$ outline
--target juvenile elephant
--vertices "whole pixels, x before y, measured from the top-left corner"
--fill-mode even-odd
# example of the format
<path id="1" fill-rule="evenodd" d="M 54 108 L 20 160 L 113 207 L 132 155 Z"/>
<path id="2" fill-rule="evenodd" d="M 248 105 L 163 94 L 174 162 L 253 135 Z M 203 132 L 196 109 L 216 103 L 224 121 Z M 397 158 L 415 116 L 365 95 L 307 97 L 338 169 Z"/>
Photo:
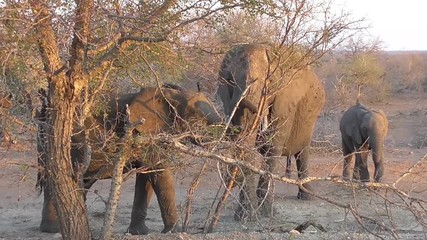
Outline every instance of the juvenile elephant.
<path id="1" fill-rule="evenodd" d="M 369 182 L 370 178 L 367 161 L 368 155 L 368 151 L 372 150 L 372 156 L 375 168 L 374 178 L 376 182 L 380 182 L 384 174 L 383 153 L 383 148 L 384 142 L 388 129 L 388 121 L 384 112 L 380 110 L 378 111 L 369 109 L 358 102 L 357 104 L 349 108 L 343 115 L 340 122 L 340 130 L 342 137 L 342 145 L 343 153 L 345 157 L 344 161 L 343 174 L 343 179 L 350 179 L 350 171 L 353 155 L 356 155 L 356 159 L 353 171 L 353 179 L 360 180 L 364 182 Z"/>
<path id="2" fill-rule="evenodd" d="M 171 84 L 161 88 L 151 87 L 143 88 L 140 92 L 116 97 L 110 97 L 106 114 L 90 117 L 85 122 L 86 128 L 90 129 L 89 134 L 92 150 L 90 165 L 84 173 L 84 180 L 85 188 L 89 189 L 96 180 L 112 178 L 113 163 L 109 161 L 109 157 L 117 151 L 117 145 L 111 144 L 105 145 L 105 131 L 113 131 L 115 137 L 109 138 L 117 140 L 124 134 L 124 117 L 127 105 L 130 113 L 129 124 L 142 123 L 137 125 L 134 131 L 136 134 L 153 135 L 163 132 L 172 132 L 184 130 L 196 123 L 205 125 L 218 123 L 222 120 L 207 97 L 203 93 L 187 91 Z M 158 200 L 164 225 L 163 233 L 172 231 L 178 220 L 178 214 L 176 206 L 174 180 L 172 173 L 167 164 L 160 163 L 165 156 L 158 148 L 155 152 L 151 147 L 144 149 L 139 149 L 141 158 L 133 160 L 127 164 L 126 171 L 132 168 L 145 167 L 152 169 L 166 169 L 161 172 L 147 174 L 137 173 L 133 206 L 131 216 L 131 221 L 128 230 L 131 234 L 147 234 L 149 230 L 145 223 L 148 205 L 154 191 Z M 40 227 L 41 232 L 58 232 L 59 226 L 56 212 L 53 206 L 50 194 L 50 189 L 42 174 L 40 174 L 44 191 L 44 202 Z M 82 144 L 83 138 L 81 133 L 77 133 L 73 136 L 71 155 L 74 165 L 81 163 L 84 155 Z M 44 160 L 43 147 L 43 136 L 39 136 L 39 159 L 42 165 Z M 47 111 L 43 110 L 38 114 L 42 125 Z M 39 128 L 39 134 L 43 134 L 43 128 Z"/>
<path id="3" fill-rule="evenodd" d="M 219 85 L 217 93 L 222 101 L 226 116 L 231 116 L 235 112 L 232 118 L 232 123 L 242 128 L 240 136 L 250 145 L 259 147 L 261 152 L 267 156 L 267 170 L 273 173 L 277 173 L 280 156 L 295 156 L 297 164 L 298 176 L 301 179 L 308 176 L 308 170 L 309 148 L 315 123 L 325 103 L 325 92 L 322 84 L 316 75 L 303 61 L 300 54 L 288 49 L 282 52 L 260 44 L 248 44 L 235 47 L 225 55 L 219 74 Z M 272 208 L 272 184 L 270 178 L 266 175 L 259 177 L 258 189 L 247 189 L 247 194 L 241 194 L 240 202 L 250 201 L 253 208 L 258 206 L 263 201 L 263 212 L 269 214 Z M 244 218 L 243 212 L 248 212 L 249 215 L 253 214 L 253 209 L 242 209 L 241 207 L 236 210 L 235 219 Z M 300 188 L 297 198 L 304 199 L 309 199 L 309 194 Z M 261 130 L 267 132 L 269 136 L 260 137 Z M 259 123 L 263 123 L 267 127 L 263 130 Z M 310 186 L 305 183 L 304 188 L 310 190 Z M 260 139 L 268 139 L 258 143 Z M 239 206 L 247 206 L 246 203 Z"/>

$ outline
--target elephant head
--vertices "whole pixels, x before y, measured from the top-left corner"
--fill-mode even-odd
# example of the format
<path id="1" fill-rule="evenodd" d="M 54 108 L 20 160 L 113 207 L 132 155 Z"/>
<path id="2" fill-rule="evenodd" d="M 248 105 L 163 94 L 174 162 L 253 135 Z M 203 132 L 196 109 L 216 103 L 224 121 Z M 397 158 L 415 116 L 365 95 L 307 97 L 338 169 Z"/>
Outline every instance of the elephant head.
<path id="1" fill-rule="evenodd" d="M 219 72 L 219 83 L 217 93 L 223 104 L 224 113 L 228 117 L 232 116 L 232 123 L 235 125 L 245 126 L 246 129 L 254 120 L 255 116 L 259 113 L 260 117 L 268 114 L 266 107 L 258 109 L 261 101 L 261 96 L 266 93 L 262 91 L 271 79 L 267 77 L 271 63 L 269 59 L 268 49 L 264 45 L 254 44 L 249 44 L 236 47 L 229 51 L 225 56 Z"/>
<path id="2" fill-rule="evenodd" d="M 388 121 L 384 112 L 382 111 L 371 110 L 359 103 L 355 104 L 357 105 L 351 107 L 344 113 L 340 123 L 340 129 L 342 137 L 343 152 L 346 157 L 344 164 L 343 177 L 347 179 L 349 176 L 349 165 L 352 158 L 350 154 L 356 152 L 356 161 L 353 173 L 353 178 L 360 179 L 363 181 L 369 181 L 369 174 L 367 164 L 367 151 L 371 149 L 373 161 L 375 166 L 375 172 L 374 177 L 375 181 L 380 182 L 383 176 L 384 171 L 383 160 L 383 147 L 388 128 Z"/>
<path id="3" fill-rule="evenodd" d="M 186 130 L 195 124 L 207 125 L 220 124 L 222 119 L 208 98 L 202 92 L 197 92 L 183 91 L 182 89 L 169 86 L 161 89 L 151 88 L 142 89 L 130 102 L 129 109 L 130 113 L 130 123 L 136 123 L 142 119 L 146 119 L 144 123 L 136 128 L 137 132 L 145 133 L 154 131 L 179 129 L 181 131 Z"/>

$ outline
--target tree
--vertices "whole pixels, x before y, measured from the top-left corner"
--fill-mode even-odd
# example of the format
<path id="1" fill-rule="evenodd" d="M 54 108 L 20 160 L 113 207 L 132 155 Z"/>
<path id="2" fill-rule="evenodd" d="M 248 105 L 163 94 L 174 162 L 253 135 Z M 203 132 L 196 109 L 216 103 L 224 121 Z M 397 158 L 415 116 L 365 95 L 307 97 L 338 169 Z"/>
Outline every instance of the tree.
<path id="1" fill-rule="evenodd" d="M 200 20 L 212 23 L 220 23 L 231 10 L 239 8 L 255 16 L 260 15 L 258 19 L 275 21 L 278 27 L 274 44 L 281 46 L 297 44 L 308 48 L 310 53 L 322 54 L 343 41 L 347 35 L 343 33 L 358 22 L 349 20 L 347 14 L 335 15 L 331 14 L 330 3 L 316 3 L 301 0 L 283 1 L 208 1 L 185 0 L 147 1 L 109 1 L 77 0 L 73 2 L 57 0 L 31 0 L 27 2 L 9 0 L 0 5 L 3 11 L 1 30 L 6 33 L 7 41 L 6 54 L 2 54 L 2 58 L 9 59 L 7 54 L 21 57 L 20 61 L 27 64 L 26 68 L 34 72 L 34 78 L 43 78 L 48 88 L 46 170 L 48 182 L 47 187 L 52 189 L 52 194 L 59 217 L 61 233 L 64 239 L 90 239 L 90 234 L 84 199 L 84 192 L 79 184 L 85 168 L 90 161 L 90 146 L 85 146 L 87 159 L 83 161 L 86 166 L 72 163 L 70 156 L 70 139 L 75 129 L 84 131 L 83 120 L 94 108 L 93 103 L 98 93 L 113 85 L 111 79 L 122 80 L 126 78 L 124 74 L 133 67 L 151 77 L 151 81 L 159 81 L 161 70 L 170 68 L 174 62 L 169 61 L 164 53 L 172 53 L 179 60 L 179 44 L 188 40 L 188 29 Z M 21 54 L 16 53 L 17 48 L 10 47 L 15 42 L 26 50 Z M 135 53 L 139 53 L 138 61 L 129 61 Z M 26 58 L 34 53 L 37 48 L 38 54 L 36 58 Z M 179 65 L 173 68 L 179 71 Z M 135 67 L 142 64 L 143 68 Z"/>
<path id="2" fill-rule="evenodd" d="M 387 74 L 386 76 L 387 80 L 394 84 L 394 90 L 398 92 L 407 91 L 416 91 L 420 92 L 424 91 L 424 85 L 427 81 L 427 71 L 425 67 L 426 60 L 421 53 L 409 52 L 403 52 L 401 53 L 392 53 L 388 54 L 387 58 L 384 64 L 387 70 Z"/>
<path id="3" fill-rule="evenodd" d="M 381 43 L 378 39 L 370 40 L 364 39 L 359 36 L 355 38 L 350 38 L 347 45 L 342 52 L 338 52 L 336 55 L 338 62 L 335 67 L 339 70 L 335 74 L 335 89 L 341 97 L 344 102 L 348 99 L 355 99 L 347 95 L 352 94 L 357 95 L 357 101 L 359 101 L 363 90 L 366 95 L 375 97 L 375 100 L 381 100 L 386 96 L 388 89 L 384 81 L 385 77 L 385 70 L 380 61 L 380 51 L 379 51 Z M 350 103 L 355 104 L 355 101 Z"/>

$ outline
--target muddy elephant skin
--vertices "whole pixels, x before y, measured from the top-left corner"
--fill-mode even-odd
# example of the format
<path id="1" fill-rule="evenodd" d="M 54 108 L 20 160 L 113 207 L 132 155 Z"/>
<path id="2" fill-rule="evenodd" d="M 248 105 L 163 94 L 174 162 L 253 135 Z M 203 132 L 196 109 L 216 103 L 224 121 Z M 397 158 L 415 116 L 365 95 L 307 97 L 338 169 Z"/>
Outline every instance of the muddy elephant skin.
<path id="1" fill-rule="evenodd" d="M 88 118 L 85 122 L 86 128 L 90 129 L 89 134 L 92 149 L 91 162 L 84 174 L 84 184 L 87 189 L 98 179 L 111 178 L 114 167 L 110 157 L 118 150 L 104 146 L 106 130 L 114 133 L 113 139 L 118 139 L 124 134 L 124 118 L 127 104 L 130 113 L 129 122 L 132 126 L 137 126 L 134 132 L 146 135 L 153 135 L 163 132 L 174 132 L 187 129 L 195 122 L 206 125 L 220 123 L 222 120 L 207 97 L 203 93 L 187 91 L 172 84 L 162 88 L 150 87 L 144 88 L 138 93 L 123 95 L 116 97 L 111 95 L 106 114 Z M 129 163 L 126 169 L 142 167 L 148 167 L 149 169 L 164 168 L 165 170 L 160 172 L 147 174 L 137 173 L 136 179 L 134 200 L 128 232 L 136 235 L 147 234 L 149 230 L 145 223 L 148 205 L 154 191 L 158 200 L 164 225 L 163 233 L 173 231 L 178 220 L 178 215 L 175 198 L 174 176 L 166 164 L 156 164 L 165 156 L 157 152 L 150 152 L 150 148 L 141 150 L 147 153 L 145 159 L 136 159 Z M 44 232 L 59 232 L 59 224 L 57 215 L 50 196 L 50 189 L 42 172 L 39 177 L 41 181 L 40 185 L 44 187 L 44 202 L 40 230 Z M 81 134 L 77 133 L 72 138 L 71 156 L 74 164 L 81 163 L 84 155 L 81 142 L 83 138 Z M 39 142 L 38 147 L 41 165 L 43 165 L 43 144 L 44 138 L 39 136 Z M 41 125 L 46 113 L 43 109 L 38 114 Z M 39 127 L 39 135 L 41 135 L 43 129 Z"/>
<path id="2" fill-rule="evenodd" d="M 260 147 L 262 153 L 266 156 L 267 170 L 278 175 L 279 159 L 283 156 L 294 156 L 296 160 L 299 179 L 308 177 L 309 148 L 315 123 L 325 103 L 325 94 L 323 85 L 314 72 L 304 62 L 303 58 L 298 58 L 298 53 L 281 54 L 280 50 L 272 50 L 271 47 L 259 44 L 248 44 L 238 46 L 229 51 L 224 58 L 219 74 L 219 85 L 217 93 L 222 101 L 225 115 L 230 116 L 235 112 L 231 120 L 233 124 L 239 126 L 243 129 L 240 137 L 245 138 L 246 143 Z M 272 183 L 268 176 L 261 176 L 255 191 L 251 186 L 246 194 L 247 199 L 240 199 L 241 202 L 251 201 L 251 206 L 256 208 L 259 204 L 263 203 L 261 209 L 264 214 L 270 214 L 272 210 L 272 203 L 273 197 Z M 297 196 L 301 199 L 310 199 L 309 194 L 301 187 Z M 260 137 L 260 131 L 250 131 L 251 127 L 271 134 L 266 138 Z M 244 215 L 241 208 L 236 210 L 235 219 L 241 219 Z M 294 67 L 289 67 L 293 59 L 299 59 Z M 253 214 L 252 209 L 244 209 L 249 215 Z M 258 115 L 260 124 L 253 124 Z M 259 143 L 259 139 L 268 139 L 270 140 Z M 307 183 L 304 188 L 312 190 Z M 244 98 L 240 100 L 244 94 Z"/>
<path id="3" fill-rule="evenodd" d="M 350 167 L 354 154 L 356 158 L 353 170 L 353 179 L 362 181 L 363 182 L 369 182 L 370 178 L 367 161 L 369 152 L 371 150 L 373 162 L 374 162 L 375 168 L 374 178 L 376 182 L 380 182 L 384 174 L 383 149 L 384 141 L 388 131 L 388 121 L 384 111 L 371 110 L 359 103 L 349 108 L 343 115 L 340 121 L 340 130 L 342 138 L 342 148 L 344 156 L 343 178 L 349 180 L 350 178 Z"/>

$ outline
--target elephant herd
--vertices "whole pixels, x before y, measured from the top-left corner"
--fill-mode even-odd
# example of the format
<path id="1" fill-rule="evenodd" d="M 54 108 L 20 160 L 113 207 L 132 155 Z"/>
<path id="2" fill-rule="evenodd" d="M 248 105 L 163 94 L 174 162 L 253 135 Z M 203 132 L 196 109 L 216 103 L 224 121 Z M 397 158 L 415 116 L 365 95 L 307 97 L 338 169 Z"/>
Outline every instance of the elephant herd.
<path id="1" fill-rule="evenodd" d="M 302 179 L 308 176 L 309 148 L 315 124 L 325 102 L 325 93 L 322 83 L 311 68 L 301 60 L 305 57 L 301 52 L 290 49 L 276 50 L 261 44 L 247 44 L 235 47 L 225 55 L 219 73 L 217 96 L 221 100 L 225 117 L 230 120 L 232 125 L 239 128 L 239 132 L 230 137 L 244 142 L 258 151 L 263 157 L 265 170 L 269 173 L 280 174 L 281 158 L 293 156 L 296 160 L 298 178 Z M 103 144 L 102 132 L 114 132 L 119 139 L 123 135 L 126 122 L 137 125 L 134 132 L 138 134 L 153 135 L 186 130 L 195 123 L 205 125 L 220 124 L 224 122 L 211 101 L 202 92 L 193 92 L 174 85 L 167 85 L 160 87 L 147 87 L 136 93 L 118 96 L 109 96 L 107 112 L 102 116 L 91 116 L 85 122 L 86 128 L 90 129 L 89 136 L 92 147 L 92 159 L 84 176 L 84 183 L 87 190 L 98 179 L 111 178 L 113 165 L 108 159 L 114 152 L 114 148 L 109 148 Z M 367 150 L 371 149 L 375 166 L 374 180 L 380 182 L 384 172 L 382 147 L 388 128 L 387 118 L 383 112 L 370 110 L 358 103 L 345 112 L 340 123 L 343 152 L 345 157 L 343 175 L 344 179 L 350 179 L 351 159 L 355 154 L 356 160 L 353 170 L 353 180 L 370 181 L 367 165 Z M 128 232 L 135 235 L 147 234 L 149 230 L 145 223 L 149 202 L 154 192 L 157 197 L 164 225 L 163 233 L 176 230 L 178 215 L 175 198 L 174 176 L 167 163 L 157 164 L 166 156 L 160 151 L 153 150 L 147 147 L 145 157 L 131 160 L 126 169 L 145 167 L 151 169 L 166 169 L 163 171 L 149 174 L 137 173 L 135 187 L 134 200 Z M 240 203 L 235 214 L 235 220 L 250 219 L 255 215 L 255 210 L 259 208 L 263 214 L 272 214 L 272 208 L 274 185 L 269 174 L 263 174 L 256 178 L 250 176 L 245 188 L 241 186 Z M 39 180 L 44 190 L 44 200 L 40 230 L 44 232 L 59 232 L 59 225 L 57 215 L 50 196 L 50 189 L 43 171 L 39 175 Z M 77 163 L 82 161 L 85 152 L 81 148 L 83 137 L 77 133 L 73 136 L 71 154 L 73 162 Z M 308 183 L 299 187 L 298 199 L 310 199 L 312 189 Z M 44 160 L 43 147 L 39 146 L 39 163 L 43 166 Z M 46 112 L 41 111 L 37 116 L 42 120 Z M 43 145 L 43 136 L 39 136 L 39 145 Z M 128 118 L 124 117 L 128 110 L 131 114 Z M 39 135 L 44 134 L 39 126 Z"/>

